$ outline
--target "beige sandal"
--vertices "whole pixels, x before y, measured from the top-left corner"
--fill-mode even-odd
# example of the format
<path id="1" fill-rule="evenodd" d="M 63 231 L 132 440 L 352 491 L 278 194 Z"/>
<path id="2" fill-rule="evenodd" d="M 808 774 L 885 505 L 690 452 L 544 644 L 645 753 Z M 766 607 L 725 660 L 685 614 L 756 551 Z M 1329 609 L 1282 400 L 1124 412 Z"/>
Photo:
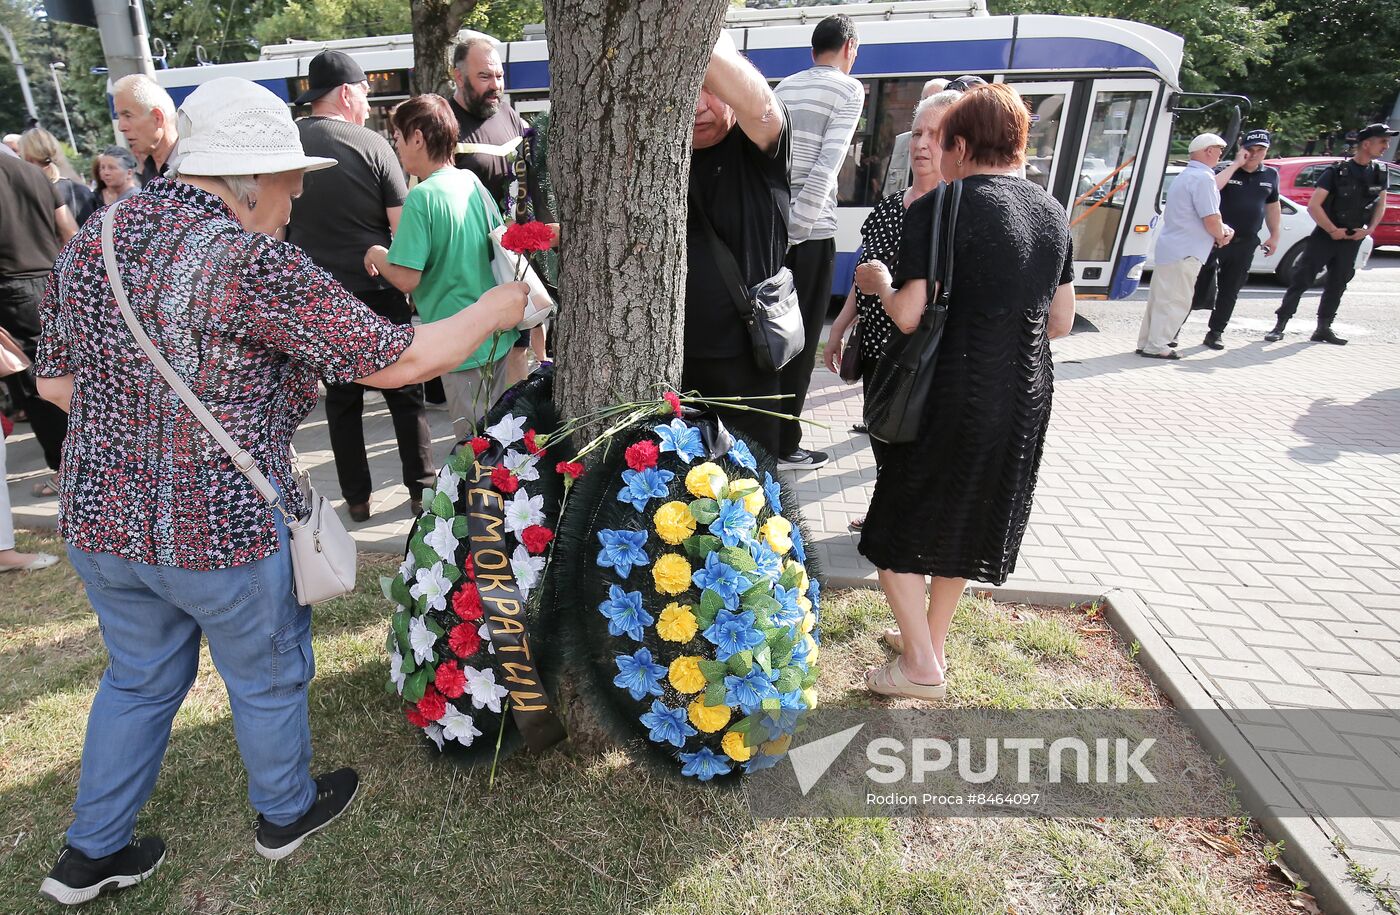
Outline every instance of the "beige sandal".
<path id="1" fill-rule="evenodd" d="M 946 683 L 930 684 L 921 684 L 913 682 L 904 674 L 897 658 L 887 664 L 867 672 L 866 677 L 867 690 L 882 695 L 927 700 L 940 700 L 946 697 Z"/>
<path id="2" fill-rule="evenodd" d="M 881 639 L 882 642 L 897 654 L 902 654 L 904 649 L 903 646 L 902 634 L 898 628 L 887 628 L 882 632 Z M 946 675 L 950 667 L 949 663 L 945 662 L 943 668 Z"/>

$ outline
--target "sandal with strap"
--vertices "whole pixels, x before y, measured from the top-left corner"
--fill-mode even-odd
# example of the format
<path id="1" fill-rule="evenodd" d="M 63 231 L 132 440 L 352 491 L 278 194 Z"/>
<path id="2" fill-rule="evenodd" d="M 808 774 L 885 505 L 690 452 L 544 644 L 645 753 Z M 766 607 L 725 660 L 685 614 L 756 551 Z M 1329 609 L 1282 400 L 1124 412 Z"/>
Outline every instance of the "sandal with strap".
<path id="1" fill-rule="evenodd" d="M 35 483 L 31 490 L 32 495 L 39 498 L 47 498 L 54 497 L 59 495 L 59 479 L 57 474 L 51 474 L 51 475 Z"/>
<path id="2" fill-rule="evenodd" d="M 898 628 L 886 628 L 881 635 L 881 641 L 897 654 L 902 654 L 904 649 L 903 646 L 902 634 Z M 943 669 L 946 676 L 950 668 L 950 663 L 945 661 Z"/>
<path id="3" fill-rule="evenodd" d="M 868 690 L 881 695 L 924 700 L 940 700 L 946 697 L 946 683 L 930 684 L 921 684 L 913 682 L 903 673 L 898 657 L 887 664 L 866 673 L 866 685 Z"/>

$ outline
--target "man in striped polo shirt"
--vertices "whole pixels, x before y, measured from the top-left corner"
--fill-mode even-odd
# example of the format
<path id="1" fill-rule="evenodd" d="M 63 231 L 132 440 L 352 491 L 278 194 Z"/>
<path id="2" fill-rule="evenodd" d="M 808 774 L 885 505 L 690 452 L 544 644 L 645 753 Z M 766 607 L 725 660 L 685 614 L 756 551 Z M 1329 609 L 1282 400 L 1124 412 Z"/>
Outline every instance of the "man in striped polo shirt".
<path id="1" fill-rule="evenodd" d="M 858 40 L 850 17 L 838 14 L 824 19 L 815 28 L 811 39 L 814 66 L 782 80 L 774 91 L 788 109 L 791 125 L 792 160 L 790 176 L 792 195 L 789 222 L 789 248 L 785 263 L 793 274 L 804 320 L 806 339 L 804 351 L 781 371 L 780 391 L 790 397 L 783 402 L 783 412 L 800 415 L 809 386 L 830 297 L 835 255 L 837 176 L 851 142 L 864 102 L 864 86 L 849 75 L 857 56 Z M 782 422 L 778 465 L 786 469 L 812 469 L 826 463 L 827 454 L 801 448 L 801 424 L 793 419 Z"/>

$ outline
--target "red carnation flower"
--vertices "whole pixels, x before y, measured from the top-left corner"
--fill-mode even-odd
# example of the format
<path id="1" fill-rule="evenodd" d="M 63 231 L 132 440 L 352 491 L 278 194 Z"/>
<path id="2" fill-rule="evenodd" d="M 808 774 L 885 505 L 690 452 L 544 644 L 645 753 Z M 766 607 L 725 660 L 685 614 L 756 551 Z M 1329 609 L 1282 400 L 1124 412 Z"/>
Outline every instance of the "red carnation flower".
<path id="1" fill-rule="evenodd" d="M 483 437 L 477 436 L 470 439 L 470 445 L 473 451 L 474 455 L 478 457 L 490 448 L 490 441 Z"/>
<path id="2" fill-rule="evenodd" d="M 469 580 L 452 597 L 452 609 L 459 618 L 465 621 L 475 621 L 480 620 L 483 614 L 483 607 L 477 586 Z"/>
<path id="3" fill-rule="evenodd" d="M 424 696 L 417 704 L 418 711 L 430 722 L 434 722 L 443 717 L 446 710 L 446 701 L 442 694 L 432 686 L 428 686 Z"/>
<path id="4" fill-rule="evenodd" d="M 462 563 L 462 568 L 464 572 L 469 579 L 475 579 L 474 561 L 469 550 L 464 556 Z"/>
<path id="5" fill-rule="evenodd" d="M 423 715 L 415 705 L 409 705 L 405 707 L 405 717 L 414 726 L 420 728 L 424 728 L 433 723 Z"/>
<path id="6" fill-rule="evenodd" d="M 449 648 L 458 658 L 466 659 L 474 657 L 481 648 L 481 638 L 475 626 L 467 624 L 462 624 L 452 628 L 449 633 Z"/>
<path id="7" fill-rule="evenodd" d="M 525 528 L 521 534 L 520 539 L 530 554 L 538 554 L 543 553 L 554 536 L 554 532 L 549 528 L 539 525 L 532 525 Z"/>
<path id="8" fill-rule="evenodd" d="M 584 472 L 584 465 L 579 462 L 572 462 L 562 461 L 557 464 L 555 469 L 557 473 L 567 476 L 572 479 L 576 479 L 582 476 Z"/>
<path id="9" fill-rule="evenodd" d="M 674 392 L 668 391 L 663 394 L 663 397 L 671 407 L 676 417 L 682 417 L 682 410 L 679 396 Z"/>
<path id="10" fill-rule="evenodd" d="M 461 696 L 465 690 L 466 682 L 465 675 L 456 663 L 449 661 L 440 664 L 436 670 L 434 684 L 437 690 L 446 698 L 453 699 Z"/>
<path id="11" fill-rule="evenodd" d="M 533 221 L 512 223 L 505 231 L 501 240 L 501 246 L 513 252 L 520 253 L 549 250 L 555 236 L 547 224 L 532 220 Z"/>
<path id="12" fill-rule="evenodd" d="M 543 450 L 536 442 L 536 430 L 532 429 L 527 429 L 524 434 L 524 444 L 526 449 L 529 454 L 538 454 Z"/>
<path id="13" fill-rule="evenodd" d="M 656 444 L 648 440 L 643 440 L 635 443 L 627 448 L 625 452 L 625 459 L 627 464 L 632 470 L 640 472 L 656 466 L 659 455 L 659 450 Z"/>
<path id="14" fill-rule="evenodd" d="M 513 494 L 519 487 L 519 481 L 511 471 L 504 465 L 498 465 L 493 470 L 491 476 L 492 485 L 500 492 L 507 495 Z"/>

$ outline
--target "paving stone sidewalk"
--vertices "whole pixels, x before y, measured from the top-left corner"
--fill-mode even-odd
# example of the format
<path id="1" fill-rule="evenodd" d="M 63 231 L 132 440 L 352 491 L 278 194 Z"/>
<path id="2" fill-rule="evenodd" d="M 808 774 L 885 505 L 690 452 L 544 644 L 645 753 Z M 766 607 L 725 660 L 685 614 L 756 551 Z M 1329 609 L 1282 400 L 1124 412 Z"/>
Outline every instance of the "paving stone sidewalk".
<path id="1" fill-rule="evenodd" d="M 1246 340 L 1243 331 L 1223 353 L 1187 346 L 1179 363 L 1134 357 L 1130 337 L 1088 332 L 1058 342 L 1055 409 L 1030 526 L 1012 585 L 1134 589 L 1149 609 L 1149 621 L 1211 698 L 1227 709 L 1396 709 L 1400 697 L 1400 363 L 1389 345 L 1321 346 L 1291 336 L 1278 345 Z M 875 580 L 845 525 L 862 515 L 875 479 L 868 439 L 848 431 L 860 414 L 859 386 L 845 386 L 819 368 L 808 403 L 811 416 L 828 427 L 809 429 L 806 445 L 832 452 L 828 466 L 794 476 L 828 575 Z M 1362 715 L 1324 735 L 1251 738 L 1278 776 L 1300 796 L 1318 797 L 1327 790 L 1400 792 L 1400 755 L 1393 767 L 1338 774 L 1361 741 L 1382 741 L 1381 750 L 1400 754 L 1400 733 L 1376 733 L 1377 716 Z M 376 490 L 373 518 L 355 531 L 364 548 L 401 550 L 409 519 L 389 417 L 380 397 L 369 396 L 365 423 Z M 1318 821 L 1324 833 L 1344 843 L 1353 862 L 1377 869 L 1378 880 L 1400 886 L 1400 819 L 1350 818 Z M 10 481 L 17 526 L 53 527 L 55 502 L 30 497 L 30 482 L 43 474 L 37 447 L 23 425 L 9 444 Z M 295 443 L 322 490 L 338 495 L 322 411 L 302 426 Z M 1285 751 L 1299 744 L 1333 755 L 1335 772 L 1313 772 Z M 446 413 L 431 413 L 440 458 L 451 443 Z"/>

